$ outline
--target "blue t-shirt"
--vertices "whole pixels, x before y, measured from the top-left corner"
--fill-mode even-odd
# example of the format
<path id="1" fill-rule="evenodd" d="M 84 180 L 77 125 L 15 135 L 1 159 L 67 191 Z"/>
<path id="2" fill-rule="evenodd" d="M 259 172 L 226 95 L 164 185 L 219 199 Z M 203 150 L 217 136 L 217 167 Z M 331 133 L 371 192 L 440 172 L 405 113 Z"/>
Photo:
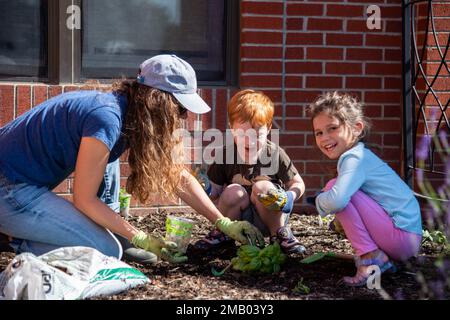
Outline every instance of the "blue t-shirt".
<path id="1" fill-rule="evenodd" d="M 346 207 L 354 193 L 360 190 L 366 194 L 379 204 L 388 214 L 397 228 L 410 232 L 422 235 L 422 227 L 420 207 L 412 191 L 400 177 L 383 161 L 363 145 L 360 141 L 356 146 L 345 152 L 340 156 L 337 166 L 338 175 L 334 186 L 328 191 L 319 194 L 316 199 L 316 206 L 321 216 L 338 213 Z"/>
<path id="2" fill-rule="evenodd" d="M 127 103 L 126 97 L 115 93 L 104 93 L 97 91 L 77 91 L 62 94 L 48 100 L 32 109 L 0 129 L 0 172 L 12 182 L 24 182 L 53 189 L 74 171 L 80 144 L 82 137 L 94 137 L 104 143 L 110 151 L 109 162 L 117 160 L 126 148 L 125 138 L 122 134 L 122 129 Z"/>

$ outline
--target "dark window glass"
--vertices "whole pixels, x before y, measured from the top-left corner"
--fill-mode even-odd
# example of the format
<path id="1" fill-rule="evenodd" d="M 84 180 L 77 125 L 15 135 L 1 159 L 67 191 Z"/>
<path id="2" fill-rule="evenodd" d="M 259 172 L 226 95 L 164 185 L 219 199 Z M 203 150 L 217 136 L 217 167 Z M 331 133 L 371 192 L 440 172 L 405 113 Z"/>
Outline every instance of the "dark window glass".
<path id="1" fill-rule="evenodd" d="M 224 70 L 225 60 L 224 40 L 226 31 L 225 16 L 225 0 L 89 0 L 83 1 L 82 38 L 82 78 L 115 78 L 119 76 L 134 77 L 141 62 L 154 55 L 162 53 L 174 53 L 191 63 L 196 71 L 198 79 L 202 81 L 218 81 L 225 80 L 225 74 Z"/>
<path id="2" fill-rule="evenodd" d="M 0 0 L 0 77 L 4 78 L 23 77 L 30 77 L 43 78 L 47 77 L 47 1 L 33 0 Z"/>

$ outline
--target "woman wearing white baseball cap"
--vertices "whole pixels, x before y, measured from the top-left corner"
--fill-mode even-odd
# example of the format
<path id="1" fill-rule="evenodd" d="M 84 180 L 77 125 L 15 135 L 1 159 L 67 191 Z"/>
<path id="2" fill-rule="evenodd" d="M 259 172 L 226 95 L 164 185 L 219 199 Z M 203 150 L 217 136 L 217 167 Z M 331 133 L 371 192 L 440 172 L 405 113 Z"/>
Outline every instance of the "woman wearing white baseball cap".
<path id="1" fill-rule="evenodd" d="M 92 247 L 107 255 L 122 257 L 145 264 L 153 264 L 160 258 L 174 263 L 186 261 L 187 257 L 176 255 L 176 245 L 137 229 L 118 214 L 120 181 L 119 158 L 126 150 L 131 171 L 127 183 L 127 191 L 142 203 L 147 203 L 153 193 L 169 197 L 176 195 L 229 236 L 243 243 L 247 243 L 247 236 L 254 243 L 264 244 L 264 240 L 258 230 L 248 222 L 231 221 L 219 212 L 196 179 L 179 163 L 172 157 L 174 150 L 181 149 L 180 138 L 173 134 L 187 116 L 187 110 L 198 114 L 207 113 L 210 109 L 197 93 L 197 84 L 195 72 L 189 64 L 175 55 L 159 55 L 142 62 L 137 80 L 115 82 L 112 92 L 82 91 L 65 93 L 44 102 L 0 129 L 0 232 L 10 236 L 10 245 L 16 253 L 29 252 L 39 255 L 62 246 L 83 246 Z M 73 203 L 66 201 L 51 191 L 69 176 L 73 171 L 75 176 L 73 186 Z"/>

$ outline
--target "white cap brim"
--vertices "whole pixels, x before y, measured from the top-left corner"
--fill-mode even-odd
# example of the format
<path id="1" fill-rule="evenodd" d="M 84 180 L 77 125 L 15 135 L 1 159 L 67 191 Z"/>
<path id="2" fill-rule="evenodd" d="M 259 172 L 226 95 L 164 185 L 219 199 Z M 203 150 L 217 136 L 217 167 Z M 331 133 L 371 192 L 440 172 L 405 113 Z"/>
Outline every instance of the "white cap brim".
<path id="1" fill-rule="evenodd" d="M 203 114 L 209 112 L 211 109 L 208 105 L 197 93 L 187 94 L 176 93 L 172 93 L 175 98 L 188 110 L 194 113 L 199 114 Z"/>

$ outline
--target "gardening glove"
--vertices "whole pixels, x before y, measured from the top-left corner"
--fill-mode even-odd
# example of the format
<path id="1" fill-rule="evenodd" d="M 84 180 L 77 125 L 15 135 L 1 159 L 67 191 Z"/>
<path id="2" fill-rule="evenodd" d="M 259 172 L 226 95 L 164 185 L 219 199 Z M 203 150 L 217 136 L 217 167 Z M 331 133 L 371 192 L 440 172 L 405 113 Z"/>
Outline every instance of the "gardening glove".
<path id="1" fill-rule="evenodd" d="M 216 221 L 215 226 L 221 231 L 230 237 L 238 241 L 243 244 L 256 245 L 260 247 L 264 247 L 265 245 L 264 238 L 260 231 L 253 225 L 247 221 L 232 221 L 227 217 L 222 217 Z"/>
<path id="2" fill-rule="evenodd" d="M 206 173 L 203 169 L 201 169 L 198 167 L 197 166 L 193 172 L 193 175 L 197 180 L 203 188 L 208 195 L 209 196 L 211 195 L 212 187 L 211 183 Z"/>
<path id="3" fill-rule="evenodd" d="M 176 250 L 178 245 L 175 242 L 165 241 L 162 237 L 149 235 L 142 231 L 140 231 L 132 238 L 131 243 L 135 246 L 151 252 L 155 254 L 160 258 L 171 263 L 181 263 L 187 261 L 187 256 L 183 256 L 179 254 Z"/>
<path id="4" fill-rule="evenodd" d="M 272 211 L 277 211 L 277 212 L 281 211 L 284 213 L 290 214 L 292 212 L 294 199 L 293 192 L 280 189 L 271 189 L 265 194 L 258 194 L 258 200 L 268 209 Z"/>

